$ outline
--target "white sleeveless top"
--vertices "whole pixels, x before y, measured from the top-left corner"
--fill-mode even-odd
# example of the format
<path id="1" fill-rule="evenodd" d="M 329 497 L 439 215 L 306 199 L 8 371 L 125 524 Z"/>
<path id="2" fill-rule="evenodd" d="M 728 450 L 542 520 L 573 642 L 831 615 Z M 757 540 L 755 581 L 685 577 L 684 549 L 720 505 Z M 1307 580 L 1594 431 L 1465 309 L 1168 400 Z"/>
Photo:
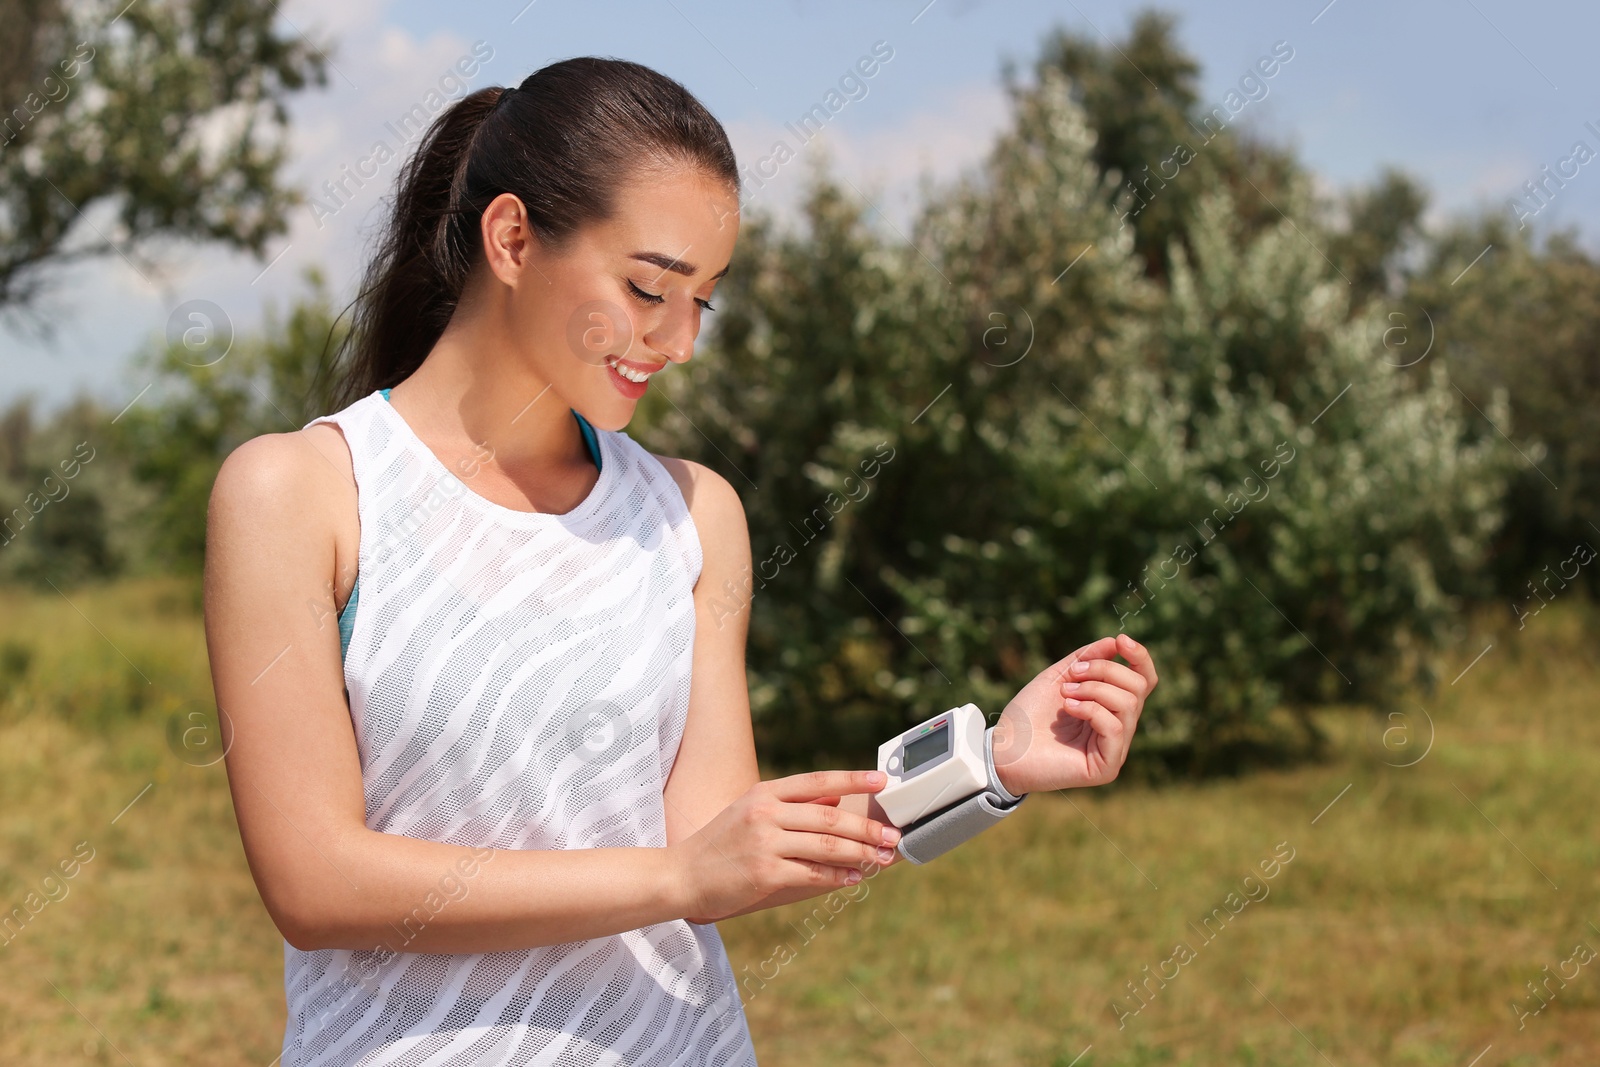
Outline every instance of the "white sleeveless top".
<path id="1" fill-rule="evenodd" d="M 666 846 L 663 789 L 675 759 L 687 714 L 695 624 L 692 592 L 702 561 L 699 540 L 678 485 L 659 462 L 622 431 L 597 431 L 601 477 L 587 498 L 566 515 L 522 512 L 493 503 L 474 492 L 424 444 L 380 391 L 310 423 L 335 422 L 349 443 L 358 493 L 360 598 L 343 667 L 359 754 L 370 830 L 496 850 Z M 756 1060 L 733 973 L 717 929 L 679 919 L 605 937 L 527 949 L 468 954 L 296 949 L 285 941 L 287 1021 L 282 1067 L 309 1065 L 753 1065 Z M 441 873 L 439 891 L 416 903 L 410 933 L 471 890 L 471 878 Z"/>

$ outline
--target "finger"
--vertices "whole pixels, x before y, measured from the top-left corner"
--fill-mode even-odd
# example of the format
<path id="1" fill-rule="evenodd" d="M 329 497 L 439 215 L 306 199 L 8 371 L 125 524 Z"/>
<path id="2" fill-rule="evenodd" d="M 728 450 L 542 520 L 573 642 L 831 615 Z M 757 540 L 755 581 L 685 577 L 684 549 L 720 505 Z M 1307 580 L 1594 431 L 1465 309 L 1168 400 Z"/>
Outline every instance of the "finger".
<path id="1" fill-rule="evenodd" d="M 813 886 L 817 887 L 846 886 L 859 882 L 871 872 L 871 867 L 834 866 L 811 860 L 793 859 L 786 862 L 790 872 L 788 884 L 795 886 Z"/>
<path id="2" fill-rule="evenodd" d="M 1107 636 L 1086 644 L 1066 658 L 1071 661 L 1108 658 L 1116 654 L 1117 637 Z"/>
<path id="3" fill-rule="evenodd" d="M 1121 719 L 1097 702 L 1068 698 L 1066 709 L 1068 713 L 1087 722 L 1095 732 L 1105 743 L 1103 749 L 1109 760 L 1120 756 L 1123 750 L 1126 729 Z"/>
<path id="4" fill-rule="evenodd" d="M 898 828 L 872 818 L 847 811 L 837 807 L 814 804 L 786 805 L 779 809 L 775 821 L 779 827 L 791 831 L 829 834 L 875 846 L 882 844 L 894 845 L 900 837 Z"/>
<path id="5" fill-rule="evenodd" d="M 1118 651 L 1123 657 L 1147 682 L 1146 693 L 1154 689 L 1159 680 L 1153 663 L 1153 658 L 1147 648 L 1126 634 L 1120 634 L 1118 640 Z"/>
<path id="6" fill-rule="evenodd" d="M 1126 667 L 1111 661 L 1094 661 L 1087 680 L 1079 682 L 1065 681 L 1060 687 L 1063 698 L 1094 700 L 1117 714 L 1130 734 L 1137 725 L 1144 701 L 1144 679 Z M 1112 676 L 1117 681 L 1103 681 L 1092 676 L 1102 673 Z"/>
<path id="7" fill-rule="evenodd" d="M 895 849 L 882 845 L 871 845 L 830 834 L 789 831 L 783 834 L 777 845 L 778 853 L 785 858 L 813 862 L 829 867 L 858 870 L 875 865 L 886 865 L 891 862 Z"/>
<path id="8" fill-rule="evenodd" d="M 1098 680 L 1124 689 L 1141 698 L 1147 694 L 1148 687 L 1146 678 L 1130 667 L 1111 659 L 1078 661 L 1069 668 L 1066 682 L 1077 681 Z"/>
<path id="9" fill-rule="evenodd" d="M 790 802 L 812 801 L 825 797 L 836 797 L 859 793 L 874 793 L 880 790 L 887 780 L 882 771 L 868 771 L 827 770 L 801 773 L 763 783 L 770 792 L 779 799 Z"/>
<path id="10" fill-rule="evenodd" d="M 1052 665 L 1053 675 L 1059 679 L 1066 677 L 1066 673 L 1072 664 L 1081 660 L 1091 660 L 1108 658 L 1116 653 L 1116 639 L 1112 637 L 1104 637 L 1081 647 Z"/>
<path id="11" fill-rule="evenodd" d="M 1122 687 L 1103 681 L 1063 682 L 1063 694 L 1066 698 L 1093 701 L 1117 714 L 1127 725 L 1131 725 L 1131 719 L 1139 713 L 1140 698 Z"/>
<path id="12" fill-rule="evenodd" d="M 878 850 L 877 858 L 871 864 L 858 866 L 865 876 L 871 876 L 876 868 L 891 866 L 900 861 L 904 858 L 895 847 L 884 846 Z"/>

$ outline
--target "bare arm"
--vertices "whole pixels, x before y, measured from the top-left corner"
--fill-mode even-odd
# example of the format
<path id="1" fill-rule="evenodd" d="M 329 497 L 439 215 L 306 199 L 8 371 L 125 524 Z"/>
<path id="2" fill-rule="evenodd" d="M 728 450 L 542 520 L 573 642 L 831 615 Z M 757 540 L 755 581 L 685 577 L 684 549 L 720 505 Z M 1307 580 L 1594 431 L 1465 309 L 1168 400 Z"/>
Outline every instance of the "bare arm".
<path id="1" fill-rule="evenodd" d="M 467 848 L 368 830 L 359 759 L 343 683 L 337 628 L 321 624 L 305 604 L 324 599 L 335 568 L 335 516 L 356 505 L 347 452 L 336 428 L 322 427 L 256 438 L 232 453 L 219 472 L 208 514 L 204 620 L 216 696 L 233 729 L 226 767 L 246 856 L 268 912 L 287 940 L 300 949 L 389 947 L 412 952 L 468 952 L 515 949 L 599 937 L 687 915 L 691 906 L 688 888 L 666 849 L 491 850 Z"/>
<path id="2" fill-rule="evenodd" d="M 760 780 L 753 737 L 745 656 L 754 583 L 747 523 L 739 496 L 727 481 L 699 464 L 658 456 L 680 484 L 701 542 L 703 563 L 694 594 L 697 617 L 689 713 L 677 758 L 664 792 L 669 845 L 693 834 Z M 831 832 L 851 837 L 848 827 L 856 820 L 869 820 L 873 835 L 891 823 L 870 792 L 813 801 L 830 808 L 825 818 L 840 816 Z M 720 919 L 807 899 L 838 889 L 835 884 L 787 887 Z M 869 876 L 902 860 L 890 849 L 845 860 Z"/>

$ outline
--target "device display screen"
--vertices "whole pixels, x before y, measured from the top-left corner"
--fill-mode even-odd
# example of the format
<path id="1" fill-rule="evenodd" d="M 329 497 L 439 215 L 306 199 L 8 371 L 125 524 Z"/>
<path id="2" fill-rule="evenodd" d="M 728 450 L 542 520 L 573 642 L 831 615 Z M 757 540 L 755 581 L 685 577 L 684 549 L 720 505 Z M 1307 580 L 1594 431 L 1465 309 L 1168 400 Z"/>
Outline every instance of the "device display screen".
<path id="1" fill-rule="evenodd" d="M 926 735 L 906 744 L 903 765 L 903 771 L 907 773 L 945 753 L 949 746 L 950 734 L 948 721 Z"/>

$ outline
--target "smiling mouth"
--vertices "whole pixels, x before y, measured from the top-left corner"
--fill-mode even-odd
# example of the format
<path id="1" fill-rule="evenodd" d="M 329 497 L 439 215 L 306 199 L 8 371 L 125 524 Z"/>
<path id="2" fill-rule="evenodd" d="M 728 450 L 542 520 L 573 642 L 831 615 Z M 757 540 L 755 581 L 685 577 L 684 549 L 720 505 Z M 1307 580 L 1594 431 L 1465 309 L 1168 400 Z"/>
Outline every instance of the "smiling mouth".
<path id="1" fill-rule="evenodd" d="M 664 364 L 647 370 L 641 370 L 636 365 L 626 362 L 615 356 L 608 356 L 606 363 L 620 375 L 630 381 L 641 384 L 647 382 L 651 375 L 659 371 Z"/>

